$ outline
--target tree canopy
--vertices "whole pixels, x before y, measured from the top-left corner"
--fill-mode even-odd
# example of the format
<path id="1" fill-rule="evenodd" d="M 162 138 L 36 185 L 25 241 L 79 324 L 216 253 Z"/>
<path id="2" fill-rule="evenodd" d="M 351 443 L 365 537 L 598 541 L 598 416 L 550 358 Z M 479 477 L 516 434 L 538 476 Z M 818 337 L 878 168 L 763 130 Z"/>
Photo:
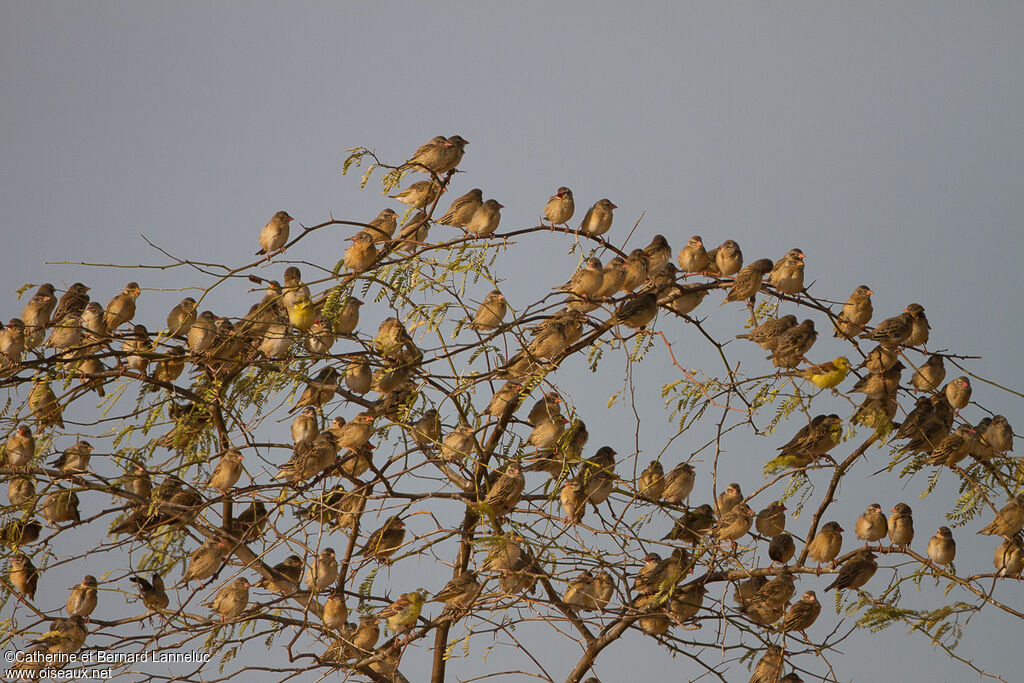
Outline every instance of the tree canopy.
<path id="1" fill-rule="evenodd" d="M 944 348 L 919 302 L 898 311 L 874 311 L 869 285 L 836 293 L 800 249 L 745 256 L 735 240 L 650 232 L 641 214 L 630 223 L 610 198 L 579 203 L 567 186 L 538 201 L 539 225 L 505 226 L 500 201 L 466 183 L 458 169 L 469 143 L 457 135 L 435 137 L 404 161 L 380 159 L 366 148 L 352 149 L 341 170 L 362 172 L 360 187 L 380 182 L 390 204 L 376 218 L 331 216 L 306 226 L 282 210 L 252 235 L 236 265 L 191 258 L 187 245 L 150 244 L 181 280 L 178 292 L 147 291 L 143 267 L 121 291 L 96 299 L 87 285 L 26 284 L 18 293 L 22 309 L 0 336 L 0 380 L 7 396 L 0 418 L 8 501 L 1 520 L 9 568 L 3 579 L 3 640 L 22 670 L 87 667 L 135 680 L 313 680 L 338 674 L 354 680 L 597 680 L 603 656 L 618 642 L 636 643 L 637 666 L 650 657 L 675 658 L 685 680 L 840 681 L 855 632 L 899 626 L 927 637 L 963 669 L 999 678 L 957 652 L 973 618 L 1023 618 L 1019 586 L 1024 558 L 1024 476 L 1003 402 L 1022 394 L 971 372 L 972 356 Z M 540 272 L 530 255 L 538 250 L 564 250 L 579 260 L 575 272 Z M 901 480 L 907 497 L 879 504 L 873 491 L 880 480 Z M 214 312 L 207 303 L 226 291 L 247 305 Z M 713 352 L 713 365 L 695 368 L 688 359 L 697 347 Z M 762 444 L 756 453 L 729 448 L 740 433 Z M 839 514 L 840 492 L 864 514 Z"/>

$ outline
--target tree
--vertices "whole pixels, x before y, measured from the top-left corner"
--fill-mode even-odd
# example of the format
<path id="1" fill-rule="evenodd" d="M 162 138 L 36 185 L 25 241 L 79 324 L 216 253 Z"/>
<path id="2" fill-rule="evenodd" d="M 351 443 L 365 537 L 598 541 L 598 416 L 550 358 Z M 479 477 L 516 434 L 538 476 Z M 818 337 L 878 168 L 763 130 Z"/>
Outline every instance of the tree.
<path id="1" fill-rule="evenodd" d="M 43 668 L 42 653 L 128 678 L 313 680 L 336 672 L 368 680 L 452 680 L 451 658 L 506 652 L 514 665 L 488 669 L 486 675 L 577 682 L 593 675 L 609 646 L 626 638 L 653 639 L 664 656 L 686 658 L 690 678 L 774 680 L 846 680 L 832 662 L 854 629 L 906 624 L 976 671 L 954 650 L 970 617 L 983 609 L 1024 616 L 1000 591 L 1002 582 L 1021 575 L 1024 471 L 1012 456 L 1012 430 L 1005 419 L 974 403 L 964 354 L 928 352 L 929 331 L 923 308 L 914 303 L 892 318 L 874 315 L 866 286 L 843 303 L 805 288 L 802 251 L 747 263 L 732 240 L 708 254 L 698 236 L 676 253 L 659 234 L 643 249 L 626 249 L 608 199 L 571 221 L 572 192 L 560 187 L 539 226 L 503 230 L 499 203 L 471 190 L 438 216 L 466 142 L 455 136 L 427 142 L 406 164 L 386 165 L 367 149 L 354 149 L 343 170 L 368 162 L 361 187 L 381 169 L 384 190 L 412 207 L 404 218 L 388 208 L 370 222 L 330 219 L 296 232 L 290 214 L 278 212 L 259 235 L 260 259 L 238 266 L 202 263 L 155 245 L 173 267 L 188 266 L 203 282 L 167 316 L 166 329 L 134 281 L 103 307 L 80 285 L 60 296 L 44 283 L 2 335 L 6 481 L 3 538 L 12 552 L 4 584 L 5 646 L 31 655 L 19 667 Z M 880 478 L 909 478 L 923 495 L 950 481 L 959 489 L 944 526 L 920 516 L 915 540 L 909 506 L 899 502 L 888 516 L 871 504 L 858 521 L 835 519 L 837 492 L 874 472 Z M 502 280 L 506 272 L 530 267 L 508 252 L 554 244 L 581 256 L 577 274 L 526 273 L 560 288 L 527 305 Z M 752 492 L 724 477 L 736 461 L 726 443 L 738 431 L 762 437 L 772 455 L 756 459 L 764 478 Z M 632 423 L 600 428 L 620 441 L 593 444 L 581 405 L 606 392 Z M 654 443 L 637 407 L 639 394 L 660 396 L 675 433 L 666 443 Z M 257 286 L 247 314 L 214 315 L 203 302 L 239 283 Z M 977 530 L 995 551 L 995 571 L 954 552 Z M 699 343 L 714 351 L 718 368 L 687 368 L 680 351 Z M 835 588 L 839 627 L 815 627 L 823 592 Z M 343 257 L 291 260 L 305 249 L 335 249 L 341 230 L 352 240 Z M 170 670 L 132 659 L 185 651 L 199 653 Z M 66 595 L 50 577 L 66 570 L 88 575 Z M 834 332 L 847 354 L 828 361 L 815 352 Z M 927 606 L 912 606 L 903 588 L 930 583 Z M 881 468 L 868 465 L 868 450 L 888 454 Z M 537 645 L 554 636 L 559 656 Z M 947 365 L 966 373 L 947 382 Z M 789 514 L 808 512 L 795 530 Z M 731 329 L 739 310 L 747 327 Z"/>

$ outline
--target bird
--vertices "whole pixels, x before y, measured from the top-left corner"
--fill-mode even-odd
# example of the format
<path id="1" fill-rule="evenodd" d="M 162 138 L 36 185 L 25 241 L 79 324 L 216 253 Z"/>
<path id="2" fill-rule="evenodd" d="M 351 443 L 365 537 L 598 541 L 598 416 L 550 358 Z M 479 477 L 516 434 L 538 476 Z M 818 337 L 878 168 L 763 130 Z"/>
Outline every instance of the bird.
<path id="1" fill-rule="evenodd" d="M 207 486 L 219 491 L 225 495 L 233 488 L 241 476 L 243 455 L 237 449 L 231 448 L 222 454 L 208 481 Z"/>
<path id="2" fill-rule="evenodd" d="M 842 420 L 835 414 L 815 416 L 808 425 L 801 428 L 791 440 L 779 448 L 780 454 L 766 463 L 764 470 L 765 474 L 773 474 L 788 468 L 797 469 L 805 467 L 823 457 L 842 440 Z"/>
<path id="3" fill-rule="evenodd" d="M 334 320 L 333 330 L 336 335 L 348 335 L 352 334 L 358 325 L 359 319 L 359 311 L 364 302 L 355 297 L 349 296 L 345 300 L 339 309 Z"/>
<path id="4" fill-rule="evenodd" d="M 393 236 L 397 227 L 398 215 L 393 209 L 385 208 L 379 212 L 376 217 L 369 221 L 365 230 L 372 236 L 375 243 L 381 243 L 389 241 Z"/>
<path id="5" fill-rule="evenodd" d="M 221 618 L 221 624 L 233 620 L 239 616 L 248 607 L 250 583 L 245 577 L 235 578 L 233 582 L 219 591 L 212 602 L 207 603 Z"/>
<path id="6" fill-rule="evenodd" d="M 15 468 L 26 467 L 32 460 L 35 453 L 35 440 L 29 427 L 24 424 L 19 424 L 15 430 L 7 439 L 4 446 L 4 456 L 2 461 L 5 466 Z"/>
<path id="7" fill-rule="evenodd" d="M 708 290 L 701 285 L 685 286 L 677 284 L 671 284 L 658 290 L 658 304 L 666 307 L 679 315 L 687 315 L 697 308 L 707 295 Z"/>
<path id="8" fill-rule="evenodd" d="M 668 605 L 668 614 L 679 623 L 683 623 L 695 617 L 703 606 L 704 597 L 708 591 L 704 584 L 697 583 L 681 587 L 671 598 Z"/>
<path id="9" fill-rule="evenodd" d="M 106 329 L 112 333 L 122 324 L 130 321 L 134 318 L 136 311 L 136 301 L 142 292 L 137 282 L 129 282 L 122 291 L 110 300 L 106 307 L 103 321 Z"/>
<path id="10" fill-rule="evenodd" d="M 326 589 L 337 580 L 339 572 L 336 554 L 333 548 L 328 547 L 321 550 L 319 554 L 308 567 L 305 576 L 305 584 L 311 591 L 318 593 Z"/>
<path id="11" fill-rule="evenodd" d="M 406 534 L 405 523 L 398 514 L 387 519 L 383 526 L 371 533 L 366 543 L 356 553 L 370 559 L 374 559 L 381 563 L 389 563 L 391 557 L 401 546 Z"/>
<path id="12" fill-rule="evenodd" d="M 565 516 L 565 521 L 571 525 L 580 524 L 586 510 L 586 499 L 582 482 L 577 478 L 572 478 L 564 481 L 562 485 L 562 489 L 559 496 Z"/>
<path id="13" fill-rule="evenodd" d="M 633 249 L 623 262 L 624 276 L 618 290 L 624 293 L 631 293 L 647 281 L 649 273 L 649 258 L 646 254 L 643 249 Z"/>
<path id="14" fill-rule="evenodd" d="M 518 462 L 512 461 L 506 466 L 505 470 L 491 486 L 481 505 L 497 518 L 505 516 L 515 508 L 518 503 L 525 488 L 525 478 Z"/>
<path id="15" fill-rule="evenodd" d="M 664 477 L 664 488 L 661 495 L 661 499 L 672 504 L 682 504 L 689 496 L 694 486 L 695 480 L 695 468 L 688 463 L 684 462 L 675 466 Z"/>
<path id="16" fill-rule="evenodd" d="M 465 460 L 468 455 L 475 452 L 474 443 L 474 429 L 471 425 L 461 424 L 456 427 L 453 431 L 446 435 L 441 443 L 440 452 L 441 458 L 449 462 L 461 462 Z"/>
<path id="17" fill-rule="evenodd" d="M 91 289 L 78 281 L 70 286 L 66 292 L 61 297 L 52 313 L 50 320 L 54 322 L 59 322 L 69 315 L 80 316 L 85 310 L 90 300 L 88 293 Z M 25 316 L 22 317 L 24 322 Z"/>
<path id="18" fill-rule="evenodd" d="M 197 581 L 201 582 L 212 577 L 219 569 L 228 553 L 228 547 L 225 542 L 214 539 L 208 539 L 198 549 L 191 554 L 188 565 L 182 577 L 176 585 L 186 585 L 191 581 Z"/>
<path id="19" fill-rule="evenodd" d="M 721 541 L 729 541 L 734 543 L 748 532 L 752 524 L 752 511 L 747 504 L 740 502 L 728 512 L 721 515 L 712 530 L 713 535 Z"/>
<path id="20" fill-rule="evenodd" d="M 216 315 L 210 311 L 204 311 L 199 314 L 187 333 L 186 338 L 188 349 L 193 355 L 198 356 L 205 353 L 211 349 L 216 341 Z"/>
<path id="21" fill-rule="evenodd" d="M 94 448 L 88 441 L 80 440 L 62 452 L 60 456 L 53 460 L 50 464 L 58 468 L 63 472 L 70 473 L 79 473 L 89 471 L 89 461 Z"/>
<path id="22" fill-rule="evenodd" d="M 649 260 L 649 273 L 652 277 L 660 273 L 670 265 L 672 254 L 672 250 L 665 237 L 660 234 L 656 234 L 648 245 L 644 247 L 644 251 Z"/>
<path id="23" fill-rule="evenodd" d="M 254 585 L 274 593 L 286 595 L 297 591 L 302 578 L 303 568 L 302 559 L 297 555 L 292 554 L 287 556 L 283 561 L 274 565 L 272 569 L 275 576 L 270 579 L 264 578 Z"/>
<path id="24" fill-rule="evenodd" d="M 316 377 L 310 380 L 296 404 L 291 408 L 291 412 L 309 406 L 320 408 L 334 397 L 338 380 L 338 372 L 336 368 L 329 366 L 322 369 Z"/>
<path id="25" fill-rule="evenodd" d="M 593 596 L 593 591 L 594 577 L 592 572 L 588 570 L 584 570 L 581 574 L 570 583 L 565 593 L 562 601 L 566 606 L 578 611 L 588 611 L 595 608 Z"/>
<path id="26" fill-rule="evenodd" d="M 365 231 L 361 231 L 354 236 L 346 239 L 353 241 L 353 244 L 346 249 L 343 260 L 346 267 L 355 272 L 361 272 L 370 268 L 377 260 L 378 252 L 371 234 Z"/>
<path id="27" fill-rule="evenodd" d="M 350 362 L 346 368 L 344 377 L 345 383 L 349 390 L 356 394 L 361 395 L 365 394 L 371 389 L 373 382 L 373 375 L 366 357 L 359 357 Z"/>
<path id="28" fill-rule="evenodd" d="M 881 344 L 879 344 L 868 353 L 861 365 L 872 374 L 881 374 L 889 370 L 899 361 L 899 357 L 894 349 Z"/>
<path id="29" fill-rule="evenodd" d="M 27 555 L 18 552 L 10 557 L 10 568 L 8 579 L 15 589 L 30 601 L 34 600 L 38 584 L 40 573 Z"/>
<path id="30" fill-rule="evenodd" d="M 659 501 L 665 488 L 664 473 L 664 469 L 660 461 L 652 460 L 647 467 L 638 478 L 636 484 L 637 495 L 641 498 L 652 501 Z"/>
<path id="31" fill-rule="evenodd" d="M 500 326 L 508 310 L 507 303 L 504 295 L 496 289 L 487 294 L 474 315 L 469 327 L 476 330 L 491 330 Z"/>
<path id="32" fill-rule="evenodd" d="M 944 465 L 952 467 L 968 455 L 972 442 L 976 441 L 975 436 L 975 429 L 969 425 L 959 425 L 957 429 L 942 438 L 925 461 L 928 465 Z"/>
<path id="33" fill-rule="evenodd" d="M 560 414 L 551 419 L 538 422 L 527 438 L 526 443 L 535 447 L 539 452 L 553 448 L 565 431 L 568 420 Z"/>
<path id="34" fill-rule="evenodd" d="M 578 231 L 586 235 L 594 237 L 599 237 L 607 233 L 611 226 L 613 219 L 613 210 L 618 208 L 611 200 L 604 198 L 597 201 L 586 213 Z"/>
<path id="35" fill-rule="evenodd" d="M 935 390 L 938 386 L 942 384 L 946 374 L 946 370 L 944 364 L 944 359 L 941 355 L 931 354 L 928 358 L 915 372 L 911 379 L 911 385 L 915 391 L 922 392 L 929 392 Z"/>
<path id="36" fill-rule="evenodd" d="M 993 555 L 993 562 L 997 575 L 1001 577 L 1010 576 L 1021 577 L 1022 570 L 1024 570 L 1024 541 L 1019 533 L 1017 535 L 1004 539 Z"/>
<path id="37" fill-rule="evenodd" d="M 855 533 L 858 539 L 865 541 L 865 548 L 872 542 L 877 541 L 885 537 L 888 531 L 888 522 L 879 503 L 873 503 L 866 508 L 865 512 L 860 515 L 857 520 L 855 526 Z"/>
<path id="38" fill-rule="evenodd" d="M 703 504 L 684 513 L 682 517 L 675 521 L 671 530 L 663 539 L 678 540 L 695 546 L 710 530 L 713 526 L 715 521 L 713 508 L 707 504 Z"/>
<path id="39" fill-rule="evenodd" d="M 443 191 L 442 185 L 434 180 L 425 180 L 416 182 L 403 190 L 395 194 L 389 195 L 389 197 L 416 209 L 422 209 L 435 201 Z"/>
<path id="40" fill-rule="evenodd" d="M 287 308 L 289 324 L 301 333 L 305 333 L 310 330 L 317 318 L 317 312 L 310 298 L 304 295 L 298 295 Z"/>
<path id="41" fill-rule="evenodd" d="M 472 216 L 464 227 L 465 231 L 469 234 L 479 238 L 491 236 L 497 229 L 501 219 L 500 210 L 505 207 L 495 199 L 488 199 L 481 204 L 474 212 Z"/>
<path id="42" fill-rule="evenodd" d="M 142 602 L 149 610 L 159 612 L 165 610 L 169 605 L 169 598 L 165 590 L 164 582 L 158 573 L 153 572 L 150 581 L 140 576 L 131 576 L 128 581 L 137 584 Z"/>
<path id="43" fill-rule="evenodd" d="M 145 376 L 149 363 L 148 354 L 153 354 L 154 346 L 150 339 L 148 329 L 143 325 L 137 324 L 132 327 L 131 333 L 127 334 L 123 340 L 121 349 L 125 356 L 127 367 Z"/>
<path id="44" fill-rule="evenodd" d="M 940 526 L 935 534 L 929 541 L 927 548 L 927 554 L 930 560 L 936 564 L 943 565 L 951 565 L 955 559 L 956 551 L 956 544 L 951 531 L 947 526 Z"/>
<path id="45" fill-rule="evenodd" d="M 558 188 L 555 194 L 549 198 L 544 208 L 543 215 L 546 220 L 550 222 L 552 226 L 557 225 L 566 225 L 572 217 L 574 213 L 574 201 L 572 191 L 567 187 L 563 187 Z"/>
<path id="46" fill-rule="evenodd" d="M 891 510 L 892 513 L 888 519 L 888 535 L 893 546 L 900 547 L 908 547 L 912 541 L 914 534 L 912 512 L 910 506 L 904 503 L 897 503 Z"/>
<path id="47" fill-rule="evenodd" d="M 716 513 L 720 516 L 726 514 L 739 504 L 743 500 L 743 496 L 740 485 L 734 482 L 727 485 L 726 489 L 717 496 L 716 503 Z"/>
<path id="48" fill-rule="evenodd" d="M 779 573 L 770 579 L 755 593 L 751 600 L 751 604 L 759 603 L 763 606 L 784 607 L 795 594 L 795 587 L 794 578 L 789 569 L 783 568 Z"/>
<path id="49" fill-rule="evenodd" d="M 63 408 L 58 401 L 46 379 L 34 381 L 28 397 L 28 406 L 40 427 L 54 426 L 63 429 L 64 425 L 62 418 Z"/>
<path id="50" fill-rule="evenodd" d="M 905 312 L 909 314 L 911 319 L 911 332 L 909 336 L 903 343 L 906 346 L 923 346 L 928 342 L 930 328 L 922 305 L 913 302 L 906 307 Z"/>
<path id="51" fill-rule="evenodd" d="M 345 602 L 345 593 L 337 588 L 333 588 L 324 604 L 321 615 L 322 621 L 327 628 L 332 629 L 338 629 L 342 628 L 347 620 L 349 611 Z"/>
<path id="52" fill-rule="evenodd" d="M 850 370 L 850 361 L 844 356 L 839 356 L 832 361 L 821 364 L 813 365 L 807 368 L 801 373 L 804 378 L 823 389 L 832 389 L 843 382 Z"/>
<path id="53" fill-rule="evenodd" d="M 681 249 L 677 256 L 677 260 L 680 268 L 683 272 L 692 273 L 702 272 L 707 268 L 709 261 L 708 253 L 704 247 L 701 235 L 695 235 L 689 238 L 686 246 Z"/>
<path id="54" fill-rule="evenodd" d="M 835 331 L 833 336 L 851 339 L 861 334 L 873 315 L 873 307 L 871 299 L 873 292 L 867 285 L 860 285 L 855 289 L 846 302 L 834 322 Z"/>
<path id="55" fill-rule="evenodd" d="M 168 336 L 179 338 L 184 338 L 188 333 L 192 325 L 196 322 L 197 316 L 197 301 L 192 297 L 184 297 L 181 301 L 172 308 L 166 319 Z"/>
<path id="56" fill-rule="evenodd" d="M 42 514 L 50 523 L 55 525 L 62 522 L 72 522 L 76 524 L 81 522 L 79 507 L 79 498 L 76 491 L 57 488 L 44 499 L 42 509 Z"/>
<path id="57" fill-rule="evenodd" d="M 825 588 L 826 592 L 833 589 L 858 589 L 865 585 L 875 573 L 878 567 L 875 560 L 876 556 L 867 548 L 859 550 L 843 564 L 833 582 Z"/>
<path id="58" fill-rule="evenodd" d="M 457 198 L 453 201 L 448 209 L 438 222 L 442 224 L 458 228 L 463 228 L 469 222 L 476 210 L 482 204 L 483 200 L 482 190 L 478 188 L 474 188 L 465 194 Z"/>
<path id="59" fill-rule="evenodd" d="M 754 297 L 760 289 L 764 278 L 772 269 L 772 263 L 770 259 L 760 259 L 742 268 L 736 276 L 723 302 L 745 301 Z"/>
<path id="60" fill-rule="evenodd" d="M 295 219 L 289 215 L 287 211 L 282 210 L 275 213 L 262 229 L 259 235 L 259 242 L 261 249 L 254 255 L 267 255 L 268 260 L 273 253 L 283 250 L 288 241 L 290 229 L 290 222 Z"/>
<path id="61" fill-rule="evenodd" d="M 912 332 L 912 316 L 905 311 L 899 315 L 883 320 L 872 331 L 860 333 L 859 337 L 876 341 L 886 347 L 893 348 L 904 344 Z"/>
<path id="62" fill-rule="evenodd" d="M 69 616 L 74 616 L 89 617 L 95 609 L 97 605 L 97 581 L 95 577 L 91 575 L 85 575 L 82 581 L 71 588 L 71 593 L 68 598 L 66 603 L 65 610 Z"/>
<path id="63" fill-rule="evenodd" d="M 782 333 L 770 357 L 775 367 L 792 369 L 798 365 L 815 342 L 817 337 L 813 321 L 810 319 L 806 319 L 798 325 Z"/>
<path id="64" fill-rule="evenodd" d="M 555 289 L 585 298 L 595 298 L 602 287 L 603 281 L 603 266 L 599 258 L 589 257 L 583 263 L 582 267 L 574 273 L 570 280 Z"/>
<path id="65" fill-rule="evenodd" d="M 786 508 L 781 500 L 776 500 L 757 513 L 755 520 L 755 528 L 758 533 L 769 538 L 773 538 L 785 531 L 786 518 L 785 515 Z"/>
<path id="66" fill-rule="evenodd" d="M 602 284 L 595 297 L 601 299 L 610 297 L 619 292 L 627 275 L 625 268 L 625 259 L 621 256 L 616 255 L 603 266 L 602 271 Z"/>
<path id="67" fill-rule="evenodd" d="M 799 601 L 793 604 L 785 614 L 777 630 L 782 633 L 796 631 L 803 632 L 813 624 L 821 613 L 821 604 L 817 601 L 815 592 L 810 590 L 804 592 Z"/>
<path id="68" fill-rule="evenodd" d="M 770 282 L 780 291 L 788 294 L 795 295 L 799 294 L 803 289 L 805 266 L 804 262 L 805 254 L 799 249 L 793 248 L 785 256 L 774 264 L 771 270 Z"/>
<path id="69" fill-rule="evenodd" d="M 736 335 L 736 339 L 747 339 L 756 343 L 765 350 L 774 351 L 781 339 L 783 334 L 790 329 L 797 326 L 797 318 L 790 313 L 780 318 L 770 318 L 761 323 L 746 334 Z"/>
<path id="70" fill-rule="evenodd" d="M 707 271 L 711 274 L 726 277 L 735 276 L 743 268 L 743 256 L 738 243 L 731 239 L 725 241 L 718 247 L 708 252 L 709 261 Z"/>
<path id="71" fill-rule="evenodd" d="M 793 538 L 789 533 L 781 532 L 771 538 L 768 550 L 768 556 L 773 562 L 777 562 L 782 565 L 787 565 L 795 554 L 795 543 Z"/>
<path id="72" fill-rule="evenodd" d="M 965 407 L 970 400 L 972 389 L 969 379 L 965 376 L 960 376 L 948 383 L 945 387 L 943 391 L 947 400 L 954 411 L 958 411 Z"/>
<path id="73" fill-rule="evenodd" d="M 81 317 L 76 314 L 70 314 L 57 321 L 51 328 L 50 334 L 44 343 L 45 347 L 55 349 L 62 352 L 79 346 L 83 340 L 83 330 L 81 324 Z"/>
<path id="74" fill-rule="evenodd" d="M 403 594 L 396 600 L 376 615 L 378 619 L 385 618 L 389 629 L 395 633 L 402 633 L 409 630 L 415 625 L 423 606 L 424 598 L 421 593 L 413 591 Z"/>
<path id="75" fill-rule="evenodd" d="M 985 429 L 981 431 L 980 437 L 984 445 L 991 449 L 996 453 L 1004 454 L 1013 450 L 1013 430 L 1005 416 L 1001 415 L 995 415 Z"/>
<path id="76" fill-rule="evenodd" d="M 977 532 L 983 535 L 1000 535 L 1008 539 L 1014 536 L 1024 528 L 1024 494 L 1019 494 L 1012 499 L 997 512 L 993 521 Z"/>
<path id="77" fill-rule="evenodd" d="M 14 368 L 19 364 L 26 347 L 26 328 L 23 322 L 17 318 L 12 318 L 0 332 L 0 368 Z"/>
<path id="78" fill-rule="evenodd" d="M 523 537 L 513 531 L 508 531 L 504 535 L 488 538 L 485 542 L 488 548 L 486 556 L 481 566 L 480 572 L 508 572 L 521 569 L 525 569 L 528 567 L 519 567 L 519 562 L 525 552 L 521 544 Z"/>
<path id="79" fill-rule="evenodd" d="M 835 520 L 825 523 L 807 546 L 807 557 L 818 564 L 818 570 L 820 573 L 820 565 L 827 563 L 833 563 L 841 550 L 843 529 Z"/>
<path id="80" fill-rule="evenodd" d="M 291 436 L 294 443 L 298 443 L 306 441 L 312 441 L 319 433 L 319 427 L 316 415 L 316 408 L 311 405 L 303 408 L 301 412 L 294 418 L 290 427 Z"/>
<path id="81" fill-rule="evenodd" d="M 777 645 L 769 645 L 756 665 L 751 677 L 748 683 L 775 683 L 779 678 L 781 674 L 783 663 L 783 649 Z"/>
<path id="82" fill-rule="evenodd" d="M 466 609 L 470 607 L 482 589 L 477 573 L 473 571 L 462 571 L 446 583 L 444 587 L 432 596 L 429 602 L 444 602 L 447 609 Z"/>
<path id="83" fill-rule="evenodd" d="M 648 291 L 642 294 L 625 300 L 618 306 L 612 319 L 614 323 L 622 325 L 632 329 L 643 329 L 654 320 L 658 312 L 657 293 L 653 291 Z"/>
<path id="84" fill-rule="evenodd" d="M 19 317 L 24 326 L 26 348 L 35 348 L 42 340 L 44 330 L 50 321 L 57 303 L 54 286 L 48 282 L 38 287 L 35 293 L 26 303 Z"/>

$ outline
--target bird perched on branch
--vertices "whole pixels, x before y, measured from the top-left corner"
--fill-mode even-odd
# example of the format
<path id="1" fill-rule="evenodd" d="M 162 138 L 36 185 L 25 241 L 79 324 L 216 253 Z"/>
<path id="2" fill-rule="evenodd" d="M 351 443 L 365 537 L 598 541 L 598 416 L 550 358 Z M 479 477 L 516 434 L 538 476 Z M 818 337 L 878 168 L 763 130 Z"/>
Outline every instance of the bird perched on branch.
<path id="1" fill-rule="evenodd" d="M 288 241 L 290 230 L 290 222 L 294 220 L 287 212 L 282 210 L 275 213 L 262 229 L 259 235 L 259 242 L 261 249 L 254 255 L 267 255 L 268 260 L 273 253 L 283 250 Z"/>
<path id="2" fill-rule="evenodd" d="M 578 231 L 584 234 L 595 237 L 599 237 L 607 233 L 612 224 L 613 218 L 613 210 L 619 208 L 606 197 L 597 201 L 586 213 Z"/>
<path id="3" fill-rule="evenodd" d="M 495 199 L 488 199 L 481 204 L 474 212 L 472 216 L 464 227 L 465 231 L 469 234 L 479 238 L 488 237 L 495 233 L 500 223 L 501 216 L 500 211 L 505 206 Z"/>
<path id="4" fill-rule="evenodd" d="M 365 544 L 358 550 L 357 554 L 386 564 L 390 562 L 390 558 L 402 544 L 406 534 L 405 523 L 398 514 L 387 519 L 384 525 L 372 533 Z"/>
<path id="5" fill-rule="evenodd" d="M 835 580 L 825 588 L 826 592 L 833 589 L 858 589 L 865 585 L 875 573 L 878 567 L 875 560 L 876 556 L 869 550 L 865 548 L 860 550 L 842 565 Z"/>
<path id="6" fill-rule="evenodd" d="M 555 194 L 550 197 L 545 205 L 543 214 L 545 219 L 550 222 L 552 226 L 557 225 L 566 225 L 572 217 L 574 213 L 574 200 L 572 191 L 567 187 L 563 187 L 558 188 Z"/>
<path id="7" fill-rule="evenodd" d="M 824 456 L 842 440 L 842 420 L 837 414 L 819 415 L 813 418 L 809 424 L 802 427 L 792 439 L 778 449 L 782 453 L 767 463 L 764 468 L 765 474 L 774 474 L 787 468 L 794 469 L 805 467 Z"/>

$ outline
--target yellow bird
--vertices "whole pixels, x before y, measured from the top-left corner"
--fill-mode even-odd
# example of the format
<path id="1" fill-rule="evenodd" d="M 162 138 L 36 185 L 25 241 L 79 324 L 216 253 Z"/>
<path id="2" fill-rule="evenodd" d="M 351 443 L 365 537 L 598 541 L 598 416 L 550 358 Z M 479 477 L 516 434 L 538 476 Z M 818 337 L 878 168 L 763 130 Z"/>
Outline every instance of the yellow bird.
<path id="1" fill-rule="evenodd" d="M 418 592 L 410 592 L 404 594 L 378 614 L 378 618 L 386 617 L 389 629 L 396 634 L 409 630 L 414 626 L 421 612 L 424 602 L 424 596 Z"/>
<path id="2" fill-rule="evenodd" d="M 846 377 L 850 369 L 850 362 L 846 357 L 840 356 L 829 362 L 811 366 L 802 372 L 801 376 L 810 381 L 821 389 L 831 389 L 839 385 Z"/>
<path id="3" fill-rule="evenodd" d="M 310 299 L 304 295 L 300 295 L 294 302 L 288 311 L 289 321 L 294 328 L 304 333 L 308 331 L 313 324 L 316 318 L 316 311 Z"/>

